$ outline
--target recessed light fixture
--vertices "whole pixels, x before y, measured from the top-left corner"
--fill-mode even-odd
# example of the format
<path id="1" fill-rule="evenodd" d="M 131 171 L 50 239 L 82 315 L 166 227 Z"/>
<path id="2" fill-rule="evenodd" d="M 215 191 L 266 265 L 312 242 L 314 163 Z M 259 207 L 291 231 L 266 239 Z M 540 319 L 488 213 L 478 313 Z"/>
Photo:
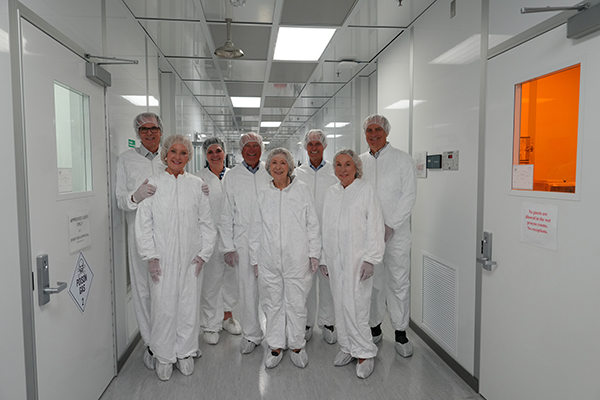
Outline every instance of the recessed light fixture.
<path id="1" fill-rule="evenodd" d="M 398 101 L 384 108 L 387 109 L 408 109 L 410 104 L 408 99 L 405 99 Z M 413 106 L 426 102 L 423 100 L 414 100 L 413 102 Z"/>
<path id="2" fill-rule="evenodd" d="M 274 55 L 274 60 L 293 61 L 318 61 L 337 29 L 332 28 L 308 28 L 286 27 L 280 27 L 278 33 Z"/>
<path id="3" fill-rule="evenodd" d="M 281 124 L 281 122 L 279 121 L 261 121 L 260 126 L 263 127 L 279 127 Z"/>
<path id="4" fill-rule="evenodd" d="M 231 97 L 231 100 L 234 108 L 260 108 L 260 104 L 261 98 L 259 97 Z"/>
<path id="5" fill-rule="evenodd" d="M 341 134 L 337 134 L 335 135 L 331 134 L 326 136 L 328 137 L 326 138 L 337 138 L 342 136 Z"/>
<path id="6" fill-rule="evenodd" d="M 331 122 L 324 127 L 327 128 L 341 128 L 346 126 L 350 124 L 349 122 Z"/>
<path id="7" fill-rule="evenodd" d="M 270 141 L 263 141 L 263 143 L 264 145 L 269 144 L 270 144 Z"/>
<path id="8" fill-rule="evenodd" d="M 123 98 L 127 100 L 133 104 L 137 106 L 159 106 L 159 103 L 157 99 L 153 96 L 149 96 L 129 95 L 122 95 Z"/>

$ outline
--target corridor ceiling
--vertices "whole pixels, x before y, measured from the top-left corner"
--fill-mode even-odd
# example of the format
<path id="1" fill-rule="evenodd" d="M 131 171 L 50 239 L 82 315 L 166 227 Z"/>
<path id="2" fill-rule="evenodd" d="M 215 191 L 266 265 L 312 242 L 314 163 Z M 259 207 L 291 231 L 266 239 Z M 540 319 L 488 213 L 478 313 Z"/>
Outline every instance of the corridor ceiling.
<path id="1" fill-rule="evenodd" d="M 302 132 L 308 121 L 346 85 L 359 76 L 368 76 L 376 70 L 375 62 L 378 55 L 414 21 L 435 0 L 403 0 L 401 6 L 397 0 L 142 0 L 122 0 L 173 71 L 177 74 L 209 116 L 219 135 L 231 140 L 248 131 L 259 131 L 272 148 L 283 144 L 293 135 Z M 276 40 L 280 27 L 327 27 L 336 29 L 334 36 L 318 61 L 273 61 Z M 245 53 L 244 57 L 236 59 L 221 59 L 214 55 L 214 50 L 226 42 L 226 18 L 232 18 L 231 35 L 233 44 Z M 234 108 L 231 96 L 260 97 L 260 108 Z M 266 128 L 260 127 L 260 122 L 281 122 L 280 127 Z"/>

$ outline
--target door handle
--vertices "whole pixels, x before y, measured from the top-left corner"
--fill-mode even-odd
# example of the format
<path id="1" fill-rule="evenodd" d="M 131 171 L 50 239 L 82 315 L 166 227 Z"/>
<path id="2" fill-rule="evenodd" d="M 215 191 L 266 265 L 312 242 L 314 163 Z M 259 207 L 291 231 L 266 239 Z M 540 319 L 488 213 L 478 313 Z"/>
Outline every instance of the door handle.
<path id="1" fill-rule="evenodd" d="M 498 264 L 496 263 L 498 262 L 489 260 L 485 257 L 480 257 L 482 258 L 476 258 L 477 262 L 482 264 L 482 267 L 487 270 L 490 271 L 494 270 L 492 269 Z"/>
<path id="2" fill-rule="evenodd" d="M 483 237 L 481 243 L 481 257 L 477 257 L 476 260 L 478 263 L 482 264 L 482 266 L 485 270 L 492 271 L 497 266 L 497 262 L 492 260 L 492 233 L 488 232 L 483 232 Z"/>
<path id="3" fill-rule="evenodd" d="M 50 294 L 55 294 L 59 293 L 64 290 L 67 286 L 67 282 L 57 282 L 58 287 L 50 287 L 49 270 L 49 262 L 47 254 L 43 254 L 36 257 L 37 268 L 38 292 L 38 300 L 40 307 L 50 302 Z"/>

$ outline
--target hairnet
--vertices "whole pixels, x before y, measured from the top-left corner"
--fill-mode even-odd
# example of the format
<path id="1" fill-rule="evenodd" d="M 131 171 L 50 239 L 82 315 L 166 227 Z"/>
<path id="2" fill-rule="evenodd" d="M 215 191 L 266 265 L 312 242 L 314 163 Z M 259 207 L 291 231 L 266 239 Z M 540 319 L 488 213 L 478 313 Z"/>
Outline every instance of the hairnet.
<path id="1" fill-rule="evenodd" d="M 208 138 L 204 141 L 202 146 L 205 154 L 206 154 L 210 146 L 214 145 L 218 145 L 222 148 L 223 152 L 226 152 L 225 146 L 223 141 L 220 138 L 216 137 L 212 137 Z"/>
<path id="2" fill-rule="evenodd" d="M 355 165 L 356 171 L 355 178 L 362 178 L 363 173 L 362 168 L 362 162 L 360 158 L 356 152 L 354 150 L 350 149 L 342 149 L 336 153 L 333 159 L 334 167 L 337 161 L 337 157 L 342 154 L 345 154 L 351 157 Z"/>
<path id="3" fill-rule="evenodd" d="M 319 129 L 313 129 L 309 131 L 308 131 L 304 139 L 304 148 L 307 149 L 307 146 L 310 141 L 316 140 L 320 142 L 323 146 L 323 148 L 326 148 L 328 144 L 327 142 L 327 138 L 323 131 Z"/>
<path id="4" fill-rule="evenodd" d="M 271 174 L 270 167 L 270 162 L 275 156 L 279 156 L 285 159 L 287 163 L 289 168 L 288 172 L 288 176 L 292 175 L 295 167 L 294 162 L 293 156 L 287 149 L 283 148 L 277 148 L 270 151 L 267 158 L 266 165 L 266 169 L 269 174 Z"/>
<path id="5" fill-rule="evenodd" d="M 239 142 L 240 147 L 240 151 L 247 144 L 251 142 L 257 142 L 261 146 L 261 150 L 264 150 L 263 141 L 262 137 L 254 132 L 249 132 L 242 135 Z"/>
<path id="6" fill-rule="evenodd" d="M 145 112 L 137 115 L 134 119 L 133 123 L 134 131 L 139 139 L 139 128 L 143 125 L 147 123 L 152 123 L 157 125 L 160 129 L 162 135 L 163 131 L 163 127 L 162 122 L 160 118 L 157 114 L 149 112 Z"/>
<path id="7" fill-rule="evenodd" d="M 386 133 L 388 135 L 390 134 L 391 128 L 390 124 L 388 120 L 385 116 L 377 114 L 374 114 L 369 116 L 364 120 L 363 127 L 363 131 L 366 131 L 367 127 L 372 124 L 376 124 L 382 127 L 383 129 Z"/>
<path id="8" fill-rule="evenodd" d="M 186 146 L 188 153 L 189 160 L 191 160 L 193 155 L 193 149 L 192 144 L 190 139 L 184 135 L 176 134 L 177 135 L 172 135 L 166 138 L 161 149 L 161 159 L 166 166 L 167 164 L 167 154 L 169 149 L 176 143 L 180 143 Z"/>

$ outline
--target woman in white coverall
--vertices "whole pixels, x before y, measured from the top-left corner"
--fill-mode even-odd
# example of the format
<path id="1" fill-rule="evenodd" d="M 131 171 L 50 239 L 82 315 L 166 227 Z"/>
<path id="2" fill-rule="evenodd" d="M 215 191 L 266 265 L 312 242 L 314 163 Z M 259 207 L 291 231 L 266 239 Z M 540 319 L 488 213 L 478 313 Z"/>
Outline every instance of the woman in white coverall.
<path id="1" fill-rule="evenodd" d="M 323 275 L 328 275 L 334 300 L 335 314 L 340 352 L 335 356 L 334 366 L 344 366 L 357 357 L 356 373 L 359 378 L 367 378 L 373 371 L 377 347 L 372 341 L 369 318 L 374 266 L 382 261 L 384 250 L 384 223 L 378 197 L 373 187 L 360 179 L 362 175 L 362 164 L 357 154 L 349 149 L 343 149 L 336 154 L 333 161 L 336 176 L 340 182 L 330 187 L 326 195 L 323 212 L 323 257 L 321 261 Z"/>
<path id="2" fill-rule="evenodd" d="M 282 359 L 283 349 L 288 347 L 292 350 L 290 357 L 293 363 L 302 369 L 308 364 L 308 356 L 305 348 L 306 300 L 312 281 L 312 275 L 318 268 L 318 263 L 321 253 L 321 241 L 319 224 L 311 193 L 307 185 L 293 176 L 294 161 L 290 151 L 278 147 L 269 153 L 266 164 L 267 170 L 273 178 L 268 187 L 259 192 L 253 215 L 250 237 L 250 257 L 258 278 L 260 305 L 265 314 L 266 320 L 265 338 L 270 349 L 266 355 L 265 364 L 266 368 L 274 368 Z"/>
<path id="3" fill-rule="evenodd" d="M 223 253 L 215 249 L 211 258 L 204 267 L 203 282 L 201 289 L 201 312 L 200 319 L 204 334 L 204 341 L 209 344 L 217 344 L 219 340 L 219 333 L 222 328 L 235 335 L 241 334 L 241 325 L 232 317 L 232 311 L 238 301 L 238 282 L 235 268 L 226 267 L 223 257 Z M 219 221 L 224 196 L 223 189 L 223 179 L 229 169 L 225 167 L 225 146 L 222 140 L 216 137 L 212 137 L 205 140 L 202 146 L 209 166 L 196 173 L 209 187 L 209 200 L 212 218 L 216 226 Z"/>
<path id="4" fill-rule="evenodd" d="M 198 315 L 200 274 L 205 260 L 209 260 L 215 246 L 217 232 L 211 217 L 208 199 L 202 192 L 202 179 L 188 173 L 184 169 L 193 152 L 190 140 L 182 135 L 173 135 L 166 139 L 161 150 L 161 158 L 167 166 L 165 170 L 151 177 L 150 182 L 157 187 L 155 194 L 140 204 L 135 223 L 138 251 L 143 260 L 147 262 L 151 280 L 151 321 L 150 348 L 158 362 L 155 366 L 157 376 L 162 380 L 170 379 L 172 372 L 172 364 L 176 362 L 179 370 L 185 375 L 193 374 L 194 367 L 193 356 L 199 355 L 198 339 L 199 327 Z"/>

